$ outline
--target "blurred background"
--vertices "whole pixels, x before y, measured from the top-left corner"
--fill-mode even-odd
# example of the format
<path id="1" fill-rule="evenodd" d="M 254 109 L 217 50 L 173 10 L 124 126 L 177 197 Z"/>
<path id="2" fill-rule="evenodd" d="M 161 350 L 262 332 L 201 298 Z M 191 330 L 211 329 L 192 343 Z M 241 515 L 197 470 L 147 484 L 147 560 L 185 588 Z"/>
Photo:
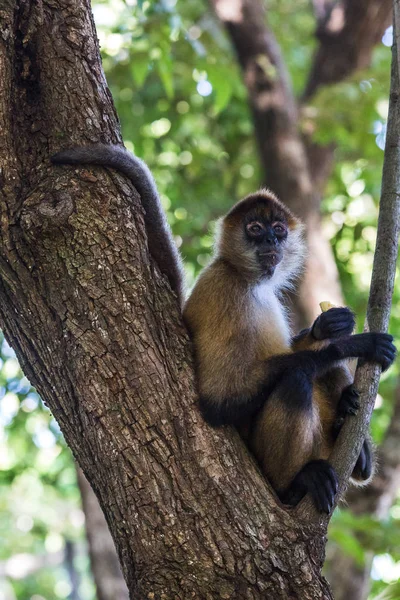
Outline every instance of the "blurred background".
<path id="1" fill-rule="evenodd" d="M 126 146 L 149 164 L 158 185 L 163 205 L 186 264 L 189 285 L 210 258 L 215 220 L 236 201 L 274 178 L 263 158 L 257 119 L 266 118 L 265 137 L 279 135 L 275 121 L 280 109 L 268 106 L 268 94 L 283 76 L 257 48 L 260 85 L 252 89 L 241 48 L 235 44 L 234 32 L 224 26 L 224 12 L 215 13 L 206 0 L 91 0 L 106 73 L 119 116 Z M 358 315 L 358 328 L 363 327 L 374 249 L 389 93 L 392 32 L 388 18 L 383 15 L 368 48 L 358 49 L 360 61 L 331 79 L 321 76 L 325 63 L 319 66 L 319 85 L 312 84 L 312 72 L 329 18 L 324 0 L 269 0 L 260 27 L 277 39 L 295 96 L 302 99 L 296 118 L 296 134 L 309 160 L 309 179 L 322 197 L 322 222 L 315 215 L 320 211 L 315 193 L 306 192 L 303 203 L 310 202 L 305 217 L 331 245 L 340 278 L 340 287 L 335 282 L 335 269 L 328 267 L 333 289 L 327 286 L 325 296 L 318 299 L 335 301 L 340 293 Z M 54 419 L 23 375 L 11 348 L 2 338 L 0 366 L 0 600 L 117 600 L 128 597 L 116 581 L 120 576 L 116 568 L 109 574 L 96 567 L 96 553 L 92 546 L 92 567 L 89 557 L 84 515 L 75 465 Z M 338 599 L 400 598 L 400 504 L 397 489 L 400 473 L 400 388 L 398 364 L 383 376 L 372 422 L 373 439 L 381 448 L 381 473 L 374 488 L 350 494 L 348 502 L 335 512 L 330 527 L 326 570 Z M 397 279 L 390 329 L 400 347 L 400 287 Z M 304 297 L 301 307 L 291 300 L 298 323 L 315 312 L 315 303 L 306 308 Z M 291 92 L 285 86 L 279 102 L 286 102 Z M 267 109 L 259 100 L 264 91 L 267 95 Z M 257 12 L 262 0 L 248 2 Z M 105 525 L 96 521 L 95 534 Z M 341 18 L 353 18 L 344 11 Z"/>

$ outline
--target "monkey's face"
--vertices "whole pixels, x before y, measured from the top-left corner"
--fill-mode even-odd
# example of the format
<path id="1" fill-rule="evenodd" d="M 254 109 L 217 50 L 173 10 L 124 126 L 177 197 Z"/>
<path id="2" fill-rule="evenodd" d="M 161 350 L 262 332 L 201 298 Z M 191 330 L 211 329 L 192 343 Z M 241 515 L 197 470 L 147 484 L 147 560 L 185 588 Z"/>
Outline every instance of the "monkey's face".
<path id="1" fill-rule="evenodd" d="M 218 254 L 233 265 L 238 272 L 248 281 L 254 283 L 266 278 L 273 279 L 273 284 L 279 287 L 287 286 L 288 282 L 301 268 L 305 253 L 302 238 L 302 226 L 298 220 L 283 203 L 276 198 L 273 193 L 266 190 L 261 190 L 256 193 L 248 196 L 233 207 L 223 220 L 217 247 Z"/>
<path id="2" fill-rule="evenodd" d="M 288 236 L 288 224 L 284 215 L 279 211 L 264 211 L 259 214 L 250 212 L 246 217 L 244 221 L 244 228 L 245 242 L 253 252 L 263 275 L 267 277 L 272 277 L 277 266 L 283 259 L 284 244 Z"/>

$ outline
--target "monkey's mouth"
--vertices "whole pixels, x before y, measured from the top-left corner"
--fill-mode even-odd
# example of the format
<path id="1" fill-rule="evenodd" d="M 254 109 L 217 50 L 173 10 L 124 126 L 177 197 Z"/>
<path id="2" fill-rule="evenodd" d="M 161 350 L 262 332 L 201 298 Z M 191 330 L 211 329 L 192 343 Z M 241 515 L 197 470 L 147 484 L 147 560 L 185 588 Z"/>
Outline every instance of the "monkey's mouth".
<path id="1" fill-rule="evenodd" d="M 272 276 L 274 272 L 276 267 L 280 262 L 282 257 L 280 253 L 276 251 L 272 251 L 268 252 L 258 252 L 258 260 L 261 267 L 264 273 L 270 277 Z"/>
<path id="2" fill-rule="evenodd" d="M 275 251 L 272 251 L 268 252 L 259 252 L 258 254 L 258 258 L 261 265 L 271 266 L 275 266 L 279 263 L 281 259 L 281 255 L 279 252 Z"/>

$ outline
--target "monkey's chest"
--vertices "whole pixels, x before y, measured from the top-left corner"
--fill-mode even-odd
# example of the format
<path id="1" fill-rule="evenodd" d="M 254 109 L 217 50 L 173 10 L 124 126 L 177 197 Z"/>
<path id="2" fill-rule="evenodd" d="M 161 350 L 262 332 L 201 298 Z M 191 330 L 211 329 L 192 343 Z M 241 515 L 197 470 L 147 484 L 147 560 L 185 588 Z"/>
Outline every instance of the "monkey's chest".
<path id="1" fill-rule="evenodd" d="M 290 342 L 291 336 L 287 316 L 282 306 L 277 298 L 273 295 L 255 296 L 252 308 L 252 319 L 254 332 L 257 343 L 258 355 L 261 361 L 275 354 L 290 352 Z"/>

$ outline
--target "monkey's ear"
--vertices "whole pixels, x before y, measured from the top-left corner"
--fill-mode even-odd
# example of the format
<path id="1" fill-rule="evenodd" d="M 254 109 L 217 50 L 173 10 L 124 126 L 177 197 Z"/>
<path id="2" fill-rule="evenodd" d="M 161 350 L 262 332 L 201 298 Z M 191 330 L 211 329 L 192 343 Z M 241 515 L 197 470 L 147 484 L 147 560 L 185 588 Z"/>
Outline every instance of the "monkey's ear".
<path id="1" fill-rule="evenodd" d="M 292 231 L 296 231 L 304 235 L 305 233 L 305 226 L 301 220 L 295 216 L 290 212 L 288 215 L 288 225 L 290 230 Z"/>

